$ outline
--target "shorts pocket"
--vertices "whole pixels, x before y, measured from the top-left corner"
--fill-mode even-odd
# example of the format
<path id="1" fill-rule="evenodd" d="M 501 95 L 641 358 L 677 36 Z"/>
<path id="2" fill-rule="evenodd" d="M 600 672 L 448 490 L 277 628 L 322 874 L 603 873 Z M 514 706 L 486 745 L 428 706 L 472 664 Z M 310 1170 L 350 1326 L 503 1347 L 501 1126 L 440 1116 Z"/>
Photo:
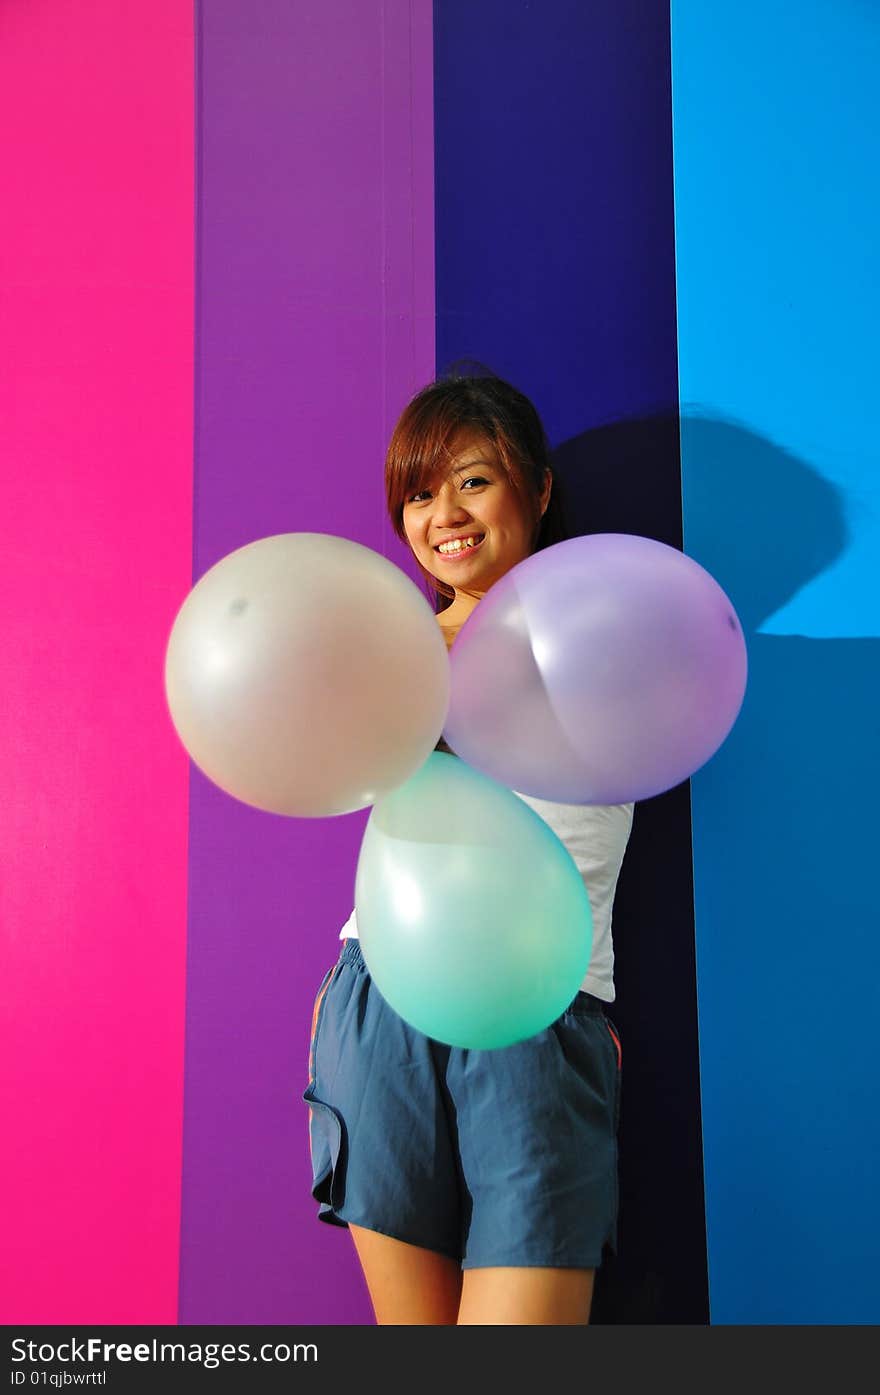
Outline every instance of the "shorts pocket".
<path id="1" fill-rule="evenodd" d="M 617 1059 L 617 1069 L 621 1071 L 622 1065 L 622 1049 L 618 1030 L 613 1022 L 606 1015 L 604 1019 L 606 1027 L 614 1045 Z"/>
<path id="2" fill-rule="evenodd" d="M 615 1099 L 614 1120 L 615 1132 L 619 1130 L 621 1096 L 622 1074 L 622 1050 L 619 1032 L 614 1023 L 606 1015 L 604 1020 L 607 1031 L 614 1048 L 616 1065 Z"/>
<path id="3" fill-rule="evenodd" d="M 308 1069 L 308 1085 L 301 1097 L 308 1106 L 309 1143 L 312 1169 L 312 1197 L 320 1203 L 319 1218 L 342 1225 L 332 1212 L 344 1201 L 344 1129 L 341 1116 L 317 1094 L 317 1049 L 321 1026 L 330 987 L 339 964 L 338 960 L 325 974 L 314 1000 L 311 1024 Z"/>
<path id="4" fill-rule="evenodd" d="M 303 1094 L 303 1099 L 309 1106 L 309 1139 L 312 1170 L 312 1196 L 320 1205 L 319 1218 L 338 1224 L 344 1224 L 334 1213 L 344 1202 L 344 1169 L 342 1162 L 344 1132 L 341 1118 L 333 1108 L 315 1096 L 314 1088 L 311 1084 Z"/>
<path id="5" fill-rule="evenodd" d="M 308 1063 L 308 1071 L 309 1089 L 313 1088 L 315 1081 L 316 1047 L 321 1014 L 331 980 L 338 966 L 338 961 L 325 974 L 314 1000 L 310 1031 Z"/>

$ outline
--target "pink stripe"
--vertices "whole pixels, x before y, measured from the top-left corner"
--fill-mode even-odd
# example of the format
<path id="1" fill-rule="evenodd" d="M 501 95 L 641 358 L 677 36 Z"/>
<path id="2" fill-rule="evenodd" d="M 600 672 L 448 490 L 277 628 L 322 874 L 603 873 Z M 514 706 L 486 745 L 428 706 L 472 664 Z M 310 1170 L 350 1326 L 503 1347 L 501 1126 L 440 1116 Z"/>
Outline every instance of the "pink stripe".
<path id="1" fill-rule="evenodd" d="M 174 1323 L 177 1315 L 186 916 L 187 762 L 168 721 L 162 684 L 163 651 L 174 613 L 191 582 L 193 232 L 193 12 L 182 0 L 155 0 L 147 7 L 92 0 L 88 4 L 3 6 L 0 17 L 0 174 L 4 211 L 0 234 L 3 366 L 0 378 L 3 598 L 0 848 L 4 1082 L 0 1110 L 10 1133 L 0 1156 L 5 1210 L 0 1308 L 5 1323 Z"/>

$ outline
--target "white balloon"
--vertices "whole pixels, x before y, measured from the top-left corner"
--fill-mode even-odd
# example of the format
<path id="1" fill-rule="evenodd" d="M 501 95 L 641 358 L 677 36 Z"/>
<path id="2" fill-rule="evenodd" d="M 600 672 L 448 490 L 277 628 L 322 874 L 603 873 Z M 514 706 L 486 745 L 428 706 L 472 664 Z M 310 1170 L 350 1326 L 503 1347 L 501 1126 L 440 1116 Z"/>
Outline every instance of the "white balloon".
<path id="1" fill-rule="evenodd" d="M 218 787 L 242 801 L 266 811 L 305 818 L 336 815 L 364 808 L 408 779 L 424 763 L 440 737 L 449 704 L 449 662 L 442 634 L 427 600 L 402 570 L 368 547 L 340 537 L 314 533 L 287 533 L 260 539 L 225 556 L 199 580 L 179 610 L 168 641 L 165 670 L 166 697 L 174 727 L 193 761 Z"/>

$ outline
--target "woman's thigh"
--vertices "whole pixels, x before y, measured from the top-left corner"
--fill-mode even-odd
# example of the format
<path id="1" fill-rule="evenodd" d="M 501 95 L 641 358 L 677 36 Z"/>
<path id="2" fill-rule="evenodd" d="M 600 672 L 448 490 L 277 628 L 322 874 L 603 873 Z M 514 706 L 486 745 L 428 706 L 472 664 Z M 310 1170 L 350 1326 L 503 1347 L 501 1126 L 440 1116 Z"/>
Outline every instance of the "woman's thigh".
<path id="1" fill-rule="evenodd" d="M 561 1292 L 589 1287 L 587 1280 L 574 1280 L 571 1273 L 589 1274 L 600 1264 L 606 1245 L 616 1249 L 617 1183 L 616 1113 L 619 1090 L 617 1054 L 606 1019 L 587 995 L 583 995 L 549 1028 L 526 1041 L 492 1051 L 453 1052 L 447 1073 L 456 1117 L 465 1203 L 462 1266 L 465 1271 L 524 1272 L 516 1282 L 517 1291 L 545 1291 L 535 1273 L 561 1273 L 554 1286 Z M 492 1282 L 478 1279 L 477 1286 Z"/>
<path id="2" fill-rule="evenodd" d="M 309 1127 L 313 1170 L 313 1191 L 323 1222 L 355 1226 L 413 1248 L 439 1253 L 460 1265 L 463 1227 L 456 1147 L 443 1076 L 449 1049 L 429 1040 L 402 1021 L 373 986 L 356 941 L 347 941 L 335 970 L 329 976 L 314 1019 L 308 1088 L 303 1096 L 310 1109 Z"/>
<path id="3" fill-rule="evenodd" d="M 367 1284 L 376 1320 L 379 1325 L 456 1325 L 462 1285 L 462 1272 L 457 1262 L 447 1256 L 350 1223 L 349 1227 Z"/>
<path id="4" fill-rule="evenodd" d="M 472 1268 L 465 1271 L 458 1320 L 458 1325 L 511 1325 L 585 1325 L 589 1323 L 595 1270 L 528 1267 Z"/>

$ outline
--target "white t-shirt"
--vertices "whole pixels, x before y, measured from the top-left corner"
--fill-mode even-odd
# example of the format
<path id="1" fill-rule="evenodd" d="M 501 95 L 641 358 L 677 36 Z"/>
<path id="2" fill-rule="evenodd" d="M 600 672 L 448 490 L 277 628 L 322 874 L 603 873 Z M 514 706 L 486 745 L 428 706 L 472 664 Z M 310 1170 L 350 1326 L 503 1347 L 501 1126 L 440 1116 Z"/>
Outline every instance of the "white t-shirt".
<path id="1" fill-rule="evenodd" d="M 569 851 L 581 874 L 590 899 L 593 930 L 591 959 L 581 989 L 609 1003 L 615 1000 L 613 975 L 612 908 L 617 882 L 632 826 L 634 807 L 633 803 L 607 806 L 562 804 L 531 797 L 514 791 L 526 803 L 550 826 Z M 356 915 L 354 910 L 340 933 L 340 938 L 358 938 Z"/>

